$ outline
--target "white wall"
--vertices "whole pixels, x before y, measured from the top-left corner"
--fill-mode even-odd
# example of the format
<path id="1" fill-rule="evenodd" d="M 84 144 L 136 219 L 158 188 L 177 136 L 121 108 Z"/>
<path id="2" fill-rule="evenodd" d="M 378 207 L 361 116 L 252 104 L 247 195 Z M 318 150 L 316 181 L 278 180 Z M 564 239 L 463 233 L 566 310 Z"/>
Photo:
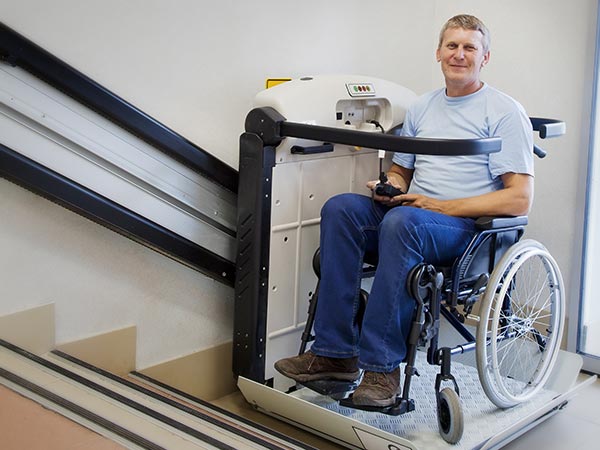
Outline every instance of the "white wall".
<path id="1" fill-rule="evenodd" d="M 462 11 L 479 15 L 492 30 L 492 62 L 485 68 L 484 79 L 521 101 L 530 115 L 558 117 L 568 121 L 568 136 L 545 144 L 551 155 L 536 165 L 536 201 L 527 233 L 546 244 L 562 266 L 572 301 L 578 299 L 581 228 L 596 18 L 596 0 L 519 0 L 442 0 L 306 1 L 264 0 L 259 2 L 179 0 L 82 1 L 78 0 L 0 0 L 0 20 L 229 164 L 237 168 L 238 138 L 254 94 L 263 88 L 265 78 L 335 72 L 360 73 L 393 80 L 421 93 L 441 85 L 442 78 L 434 58 L 438 29 L 449 16 Z M 135 322 L 142 327 L 140 367 L 221 342 L 230 333 L 232 291 L 162 257 L 54 207 L 3 181 L 0 185 L 2 199 L 0 268 L 8 283 L 0 283 L 0 314 L 59 299 L 57 310 L 59 339 L 65 341 Z M 27 279 L 54 286 L 52 290 L 35 288 L 32 282 L 9 281 Z M 28 226 L 38 226 L 37 239 L 26 239 Z M 77 290 L 67 287 L 76 266 Z M 69 232 L 52 232 L 58 220 Z M 77 249 L 83 242 L 91 246 L 89 253 Z M 7 226 L 4 214 L 16 216 Z"/>
<path id="2" fill-rule="evenodd" d="M 126 238 L 0 178 L 0 315 L 6 314 L 49 303 L 55 303 L 56 325 L 56 342 L 60 344 L 130 325 L 136 325 L 138 346 L 137 364 L 140 368 L 231 340 L 233 310 L 231 289 Z"/>

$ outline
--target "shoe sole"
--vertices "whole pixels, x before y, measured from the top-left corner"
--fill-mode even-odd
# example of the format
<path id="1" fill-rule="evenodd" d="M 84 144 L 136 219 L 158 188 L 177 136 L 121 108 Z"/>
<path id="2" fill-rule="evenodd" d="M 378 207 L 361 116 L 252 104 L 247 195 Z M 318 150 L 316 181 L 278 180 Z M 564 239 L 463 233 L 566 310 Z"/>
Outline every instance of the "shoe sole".
<path id="1" fill-rule="evenodd" d="M 397 397 L 395 393 L 394 396 L 390 398 L 378 400 L 374 399 L 368 399 L 366 398 L 361 400 L 356 398 L 353 396 L 351 397 L 352 403 L 358 407 L 362 406 L 375 407 L 382 408 L 392 406 L 396 403 L 396 399 Z"/>
<path id="2" fill-rule="evenodd" d="M 357 400 L 356 395 L 355 397 L 356 391 L 351 397 L 352 401 L 355 405 L 360 406 L 380 407 L 381 408 L 392 406 L 395 404 L 397 399 L 401 392 L 399 385 L 398 388 L 394 394 L 391 397 L 383 399 L 374 399 L 367 397 L 360 398 L 360 395 Z"/>
<path id="3" fill-rule="evenodd" d="M 326 380 L 347 381 L 351 382 L 357 380 L 360 375 L 360 371 L 344 373 L 334 372 L 327 372 L 312 374 L 292 374 L 281 369 L 277 367 L 274 368 L 283 375 L 296 381 L 302 383 L 312 381 Z"/>

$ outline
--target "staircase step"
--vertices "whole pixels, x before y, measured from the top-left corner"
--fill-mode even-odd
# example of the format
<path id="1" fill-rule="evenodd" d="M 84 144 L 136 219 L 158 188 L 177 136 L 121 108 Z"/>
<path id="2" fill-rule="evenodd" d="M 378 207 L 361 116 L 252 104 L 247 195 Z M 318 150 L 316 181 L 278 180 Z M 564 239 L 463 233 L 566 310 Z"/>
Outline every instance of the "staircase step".
<path id="1" fill-rule="evenodd" d="M 126 379 L 109 373 L 60 352 L 52 352 L 42 357 L 30 353 L 6 342 L 0 340 L 0 366 L 7 372 L 1 375 L 8 383 L 24 385 L 20 389 L 31 392 L 37 389 L 37 396 L 46 398 L 49 403 L 62 402 L 73 410 L 72 414 L 87 415 L 86 421 L 95 423 L 99 428 L 111 430 L 106 434 L 120 442 L 126 442 L 141 448 L 214 449 L 305 449 L 310 447 L 235 416 L 216 407 L 210 407 L 199 399 L 179 399 L 172 393 L 161 393 L 157 385 L 144 385 L 140 378 Z"/>

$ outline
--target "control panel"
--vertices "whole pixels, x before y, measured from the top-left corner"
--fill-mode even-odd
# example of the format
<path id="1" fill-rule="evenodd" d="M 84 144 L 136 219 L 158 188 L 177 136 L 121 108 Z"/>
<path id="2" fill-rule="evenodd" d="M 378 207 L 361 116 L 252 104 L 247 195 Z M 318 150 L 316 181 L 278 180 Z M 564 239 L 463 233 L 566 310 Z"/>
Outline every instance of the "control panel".
<path id="1" fill-rule="evenodd" d="M 351 97 L 372 97 L 376 96 L 376 92 L 373 83 L 347 83 L 346 86 L 348 93 Z"/>

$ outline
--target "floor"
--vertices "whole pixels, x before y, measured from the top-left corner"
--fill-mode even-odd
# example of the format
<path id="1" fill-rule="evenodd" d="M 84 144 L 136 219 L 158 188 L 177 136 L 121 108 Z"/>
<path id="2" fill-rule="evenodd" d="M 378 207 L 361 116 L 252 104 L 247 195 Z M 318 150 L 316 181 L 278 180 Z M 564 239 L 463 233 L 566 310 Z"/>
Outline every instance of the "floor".
<path id="1" fill-rule="evenodd" d="M 585 389 L 581 394 L 577 396 L 561 411 L 535 428 L 504 447 L 507 450 L 529 450 L 533 449 L 556 450 L 562 449 L 577 450 L 599 448 L 598 439 L 600 435 L 600 416 L 597 412 L 600 401 L 600 380 L 596 380 L 593 384 Z M 589 376 L 583 373 L 580 378 Z"/>
<path id="2" fill-rule="evenodd" d="M 0 386 L 0 447 L 4 450 L 77 450 L 121 450 L 121 446 L 5 388 Z M 600 417 L 597 413 L 597 406 L 600 402 L 600 381 L 597 381 L 570 402 L 565 409 L 506 446 L 506 450 L 528 450 L 536 448 L 547 450 L 572 450 L 598 448 L 598 436 L 600 436 Z M 278 430 L 290 436 L 322 450 L 335 450 L 341 447 L 256 411 L 245 402 L 241 394 L 236 393 L 214 402 L 220 406 L 254 421 Z"/>

